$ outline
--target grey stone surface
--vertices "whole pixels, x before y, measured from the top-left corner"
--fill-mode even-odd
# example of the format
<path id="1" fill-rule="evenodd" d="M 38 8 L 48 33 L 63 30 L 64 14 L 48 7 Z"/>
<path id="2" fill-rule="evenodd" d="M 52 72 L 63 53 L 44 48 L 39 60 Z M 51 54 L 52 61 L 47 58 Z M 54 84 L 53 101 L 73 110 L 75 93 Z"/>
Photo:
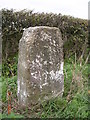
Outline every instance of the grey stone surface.
<path id="1" fill-rule="evenodd" d="M 17 92 L 19 104 L 22 106 L 34 105 L 41 102 L 45 100 L 47 100 L 53 97 L 62 96 L 64 89 L 64 84 L 63 65 L 63 42 L 61 36 L 61 34 L 58 28 L 54 27 L 39 26 L 37 27 L 31 27 L 25 30 L 21 39 L 19 43 L 19 47 L 18 66 L 18 81 L 17 79 L 18 85 L 18 94 Z"/>

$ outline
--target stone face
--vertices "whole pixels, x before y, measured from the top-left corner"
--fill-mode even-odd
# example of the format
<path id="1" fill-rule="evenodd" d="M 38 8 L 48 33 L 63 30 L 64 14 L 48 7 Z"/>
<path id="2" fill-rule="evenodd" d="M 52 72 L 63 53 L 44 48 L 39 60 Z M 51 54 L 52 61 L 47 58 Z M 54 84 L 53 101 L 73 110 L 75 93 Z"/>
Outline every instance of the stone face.
<path id="1" fill-rule="evenodd" d="M 19 43 L 19 49 L 18 68 L 18 81 L 17 79 L 18 85 L 18 94 L 17 92 L 19 102 L 21 106 L 25 106 L 32 105 L 39 103 L 45 100 L 47 100 L 53 97 L 62 96 L 64 89 L 64 84 L 63 65 L 63 43 L 59 29 L 55 27 L 51 27 L 40 26 L 36 27 L 31 27 L 25 30 L 21 39 Z"/>

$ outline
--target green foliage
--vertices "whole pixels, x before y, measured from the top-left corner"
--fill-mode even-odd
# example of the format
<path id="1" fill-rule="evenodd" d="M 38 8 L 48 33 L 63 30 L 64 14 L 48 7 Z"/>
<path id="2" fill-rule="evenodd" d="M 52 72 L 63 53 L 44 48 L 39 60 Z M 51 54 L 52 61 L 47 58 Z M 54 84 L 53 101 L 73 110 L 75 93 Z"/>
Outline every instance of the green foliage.
<path id="1" fill-rule="evenodd" d="M 87 30 L 88 22 L 87 20 L 77 19 L 79 18 L 74 18 L 70 16 L 63 16 L 60 14 L 55 14 L 51 13 L 47 14 L 43 13 L 33 13 L 33 11 L 29 11 L 23 10 L 19 12 L 15 12 L 12 10 L 3 9 L 2 12 L 2 37 L 3 39 L 2 44 L 3 44 L 2 48 L 3 54 L 3 58 L 7 59 L 7 58 L 12 56 L 18 52 L 18 44 L 24 30 L 23 29 L 25 28 L 37 26 L 43 26 L 58 27 L 60 30 L 62 34 L 62 36 L 64 43 L 64 56 L 65 58 L 69 57 L 68 58 L 76 52 L 77 52 L 77 55 L 80 56 L 83 50 L 83 46 L 87 40 L 88 36 L 87 37 L 88 33 Z M 85 54 L 87 50 L 85 48 Z M 87 45 L 86 43 L 86 47 L 87 49 Z"/>
<path id="2" fill-rule="evenodd" d="M 59 98 L 53 99 L 49 100 L 51 101 L 45 102 L 42 104 L 42 110 L 43 108 L 42 113 L 39 113 L 39 116 L 42 118 L 55 118 L 60 116 L 57 116 L 57 115 L 59 111 L 62 112 L 64 108 L 65 106 L 66 108 L 67 102 L 64 98 L 57 97 Z"/>
<path id="3" fill-rule="evenodd" d="M 12 58 L 8 58 L 8 59 L 4 61 L 3 59 L 2 68 L 2 75 L 7 77 L 10 76 L 8 77 L 15 76 L 17 73 L 17 66 L 18 60 L 18 56 L 16 54 L 16 56 Z"/>
<path id="4" fill-rule="evenodd" d="M 8 90 L 12 92 L 12 94 L 16 97 L 15 95 L 17 94 L 17 76 L 14 76 L 11 78 L 6 79 L 8 80 Z"/>
<path id="5" fill-rule="evenodd" d="M 6 119 L 4 118 L 8 119 L 10 118 L 13 119 L 19 118 L 17 119 L 21 118 L 25 118 L 24 117 L 23 115 L 16 114 L 12 112 L 10 115 L 2 114 L 0 114 L 0 118 L 2 119 Z"/>
<path id="6" fill-rule="evenodd" d="M 64 88 L 65 88 L 64 92 L 64 96 L 68 96 L 67 95 L 70 89 L 70 84 L 72 81 L 72 73 L 73 67 L 71 63 L 65 63 L 64 68 Z"/>
<path id="7" fill-rule="evenodd" d="M 0 84 L 2 81 L 2 96 L 1 96 L 3 104 L 3 114 L 0 114 L 0 118 L 18 118 L 28 116 L 26 117 L 30 116 L 30 113 L 28 109 L 24 111 L 25 110 L 21 110 L 18 108 L 17 99 L 17 69 L 18 55 L 17 57 L 18 51 L 18 44 L 23 32 L 23 29 L 32 26 L 46 26 L 57 27 L 61 30 L 64 43 L 64 93 L 62 98 L 58 97 L 59 98 L 52 98 L 51 100 L 44 102 L 40 105 L 39 112 L 37 111 L 35 116 L 33 117 L 47 118 L 45 117 L 49 118 L 78 119 L 87 119 L 90 112 L 88 110 L 88 96 L 87 98 L 88 84 L 89 68 L 90 65 L 85 63 L 85 60 L 87 56 L 89 49 L 88 47 L 87 49 L 87 20 L 83 20 L 75 18 L 68 16 L 63 16 L 60 14 L 56 15 L 58 14 L 49 13 L 51 14 L 39 13 L 33 13 L 33 11 L 26 11 L 24 10 L 19 12 L 15 12 L 12 10 L 7 10 L 3 9 L 2 12 L 2 26 L 3 44 L 2 49 L 3 47 L 3 54 L 2 71 L 2 75 L 0 79 Z M 12 103 L 12 113 L 9 115 L 7 115 L 7 91 L 11 91 Z M 78 58 L 82 55 L 83 52 L 83 60 L 81 61 Z M 77 56 L 77 60 L 75 57 L 75 52 Z M 23 116 L 21 115 L 19 114 L 23 114 Z M 1 70 L 1 65 L 0 68 Z"/>
<path id="8" fill-rule="evenodd" d="M 63 99 L 58 98 L 51 100 L 47 102 L 43 103 L 43 108 L 42 113 L 38 113 L 39 117 L 44 118 L 58 118 L 71 119 L 69 118 L 76 119 L 81 119 L 79 120 L 83 119 L 88 118 L 89 111 L 88 110 L 88 99 L 87 94 L 86 96 L 86 91 L 84 91 L 85 93 L 77 93 L 72 100 L 73 101 L 67 102 L 66 98 L 61 98 Z"/>
<path id="9" fill-rule="evenodd" d="M 72 118 L 70 117 L 77 118 L 85 118 L 83 119 L 88 118 L 88 100 L 86 95 L 81 93 L 82 94 L 78 93 L 74 96 L 74 97 L 72 101 L 68 104 L 66 109 L 64 110 L 65 118 Z M 84 98 L 85 96 L 85 100 Z"/>
<path id="10" fill-rule="evenodd" d="M 64 93 L 64 94 L 62 98 L 59 98 L 53 99 L 49 101 L 42 104 L 43 108 L 42 113 L 40 111 L 39 116 L 42 118 L 54 118 L 71 119 L 78 119 L 82 120 L 83 119 L 87 119 L 89 114 L 88 105 L 89 102 L 88 97 L 88 92 L 87 94 L 88 88 L 88 80 L 87 82 L 88 75 L 84 73 L 87 73 L 88 69 L 88 65 L 84 65 L 84 67 L 82 64 L 82 68 L 79 63 L 80 62 L 76 63 L 75 69 L 73 65 L 73 64 L 70 63 L 70 61 L 64 64 Z M 71 87 L 72 83 L 73 75 L 75 75 L 74 78 L 76 75 L 76 79 L 74 80 L 78 80 L 77 79 L 78 74 L 76 73 L 80 73 L 81 75 L 80 71 L 81 72 L 85 74 L 82 74 L 82 80 L 84 87 L 83 85 L 82 90 L 80 86 L 74 87 L 73 91 L 71 93 L 72 97 L 71 97 L 68 102 L 67 96 L 69 95 L 70 88 L 72 91 Z M 77 83 L 72 84 L 75 86 Z"/>
<path id="11" fill-rule="evenodd" d="M 81 67 L 79 62 L 76 62 L 75 68 L 74 65 L 75 63 L 73 61 L 74 57 L 73 57 L 68 60 L 64 60 L 66 61 L 64 65 L 64 94 L 62 98 L 58 97 L 57 98 L 53 98 L 50 100 L 44 102 L 40 105 L 39 112 L 36 112 L 37 110 L 33 109 L 34 110 L 29 110 L 28 108 L 25 110 L 24 111 L 19 109 L 18 111 L 17 106 L 12 112 L 9 116 L 4 112 L 6 108 L 3 109 L 4 114 L 2 115 L 4 119 L 5 118 L 18 118 L 20 117 L 17 113 L 21 115 L 21 117 L 26 117 L 30 116 L 32 114 L 29 111 L 33 111 L 37 113 L 36 114 L 36 116 L 34 116 L 32 115 L 33 117 L 46 118 L 54 118 L 71 119 L 87 119 L 88 117 L 89 112 L 88 109 L 88 103 L 89 103 L 88 99 L 88 95 L 87 90 L 88 92 L 88 85 L 87 87 L 88 81 L 87 82 L 88 74 L 88 69 L 89 65 L 84 62 L 83 62 Z M 3 103 L 7 103 L 7 90 L 11 91 L 12 95 L 12 101 L 13 103 L 14 99 L 17 99 L 17 75 L 15 76 L 6 78 L 4 75 L 2 78 L 2 95 L 2 99 Z M 77 78 L 78 74 L 82 74 L 82 79 L 83 85 L 82 90 L 80 86 L 74 87 L 73 91 L 72 89 L 71 88 L 72 78 L 76 76 L 75 80 L 77 80 Z M 70 94 L 71 96 L 69 100 L 67 98 L 68 94 L 69 96 L 70 88 L 72 91 Z M 77 82 L 76 82 L 72 85 L 76 86 Z"/>
<path id="12" fill-rule="evenodd" d="M 2 94 L 3 92 L 2 96 L 2 100 L 3 102 L 7 102 L 7 91 L 11 91 L 11 92 L 14 96 L 15 97 L 16 97 L 17 91 L 17 76 L 14 76 L 11 78 L 2 77 Z"/>

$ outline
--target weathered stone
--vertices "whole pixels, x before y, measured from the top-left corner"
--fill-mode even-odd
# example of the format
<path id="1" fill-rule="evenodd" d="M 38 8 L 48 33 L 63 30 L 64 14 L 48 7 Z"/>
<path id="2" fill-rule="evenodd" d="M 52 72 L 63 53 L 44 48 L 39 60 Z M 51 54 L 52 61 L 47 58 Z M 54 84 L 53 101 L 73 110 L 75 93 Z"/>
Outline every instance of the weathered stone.
<path id="1" fill-rule="evenodd" d="M 49 27 L 42 26 L 38 27 L 31 27 L 25 30 L 21 39 L 19 43 L 19 49 L 18 68 L 18 99 L 21 106 L 25 106 L 29 105 L 36 104 L 44 100 L 47 100 L 51 98 L 51 97 L 62 96 L 64 89 L 64 84 L 63 65 L 63 43 L 59 29 L 55 27 Z"/>

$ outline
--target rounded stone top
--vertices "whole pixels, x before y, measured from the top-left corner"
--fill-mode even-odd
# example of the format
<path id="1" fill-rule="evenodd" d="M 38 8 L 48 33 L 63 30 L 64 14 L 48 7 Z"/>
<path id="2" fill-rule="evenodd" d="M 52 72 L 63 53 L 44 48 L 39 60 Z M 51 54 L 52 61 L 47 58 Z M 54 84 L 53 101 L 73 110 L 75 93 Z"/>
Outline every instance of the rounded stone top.
<path id="1" fill-rule="evenodd" d="M 28 42 L 31 39 L 32 42 L 34 41 L 34 39 L 32 39 L 32 37 L 37 37 L 38 35 L 40 37 L 42 36 L 42 38 L 44 39 L 44 38 L 47 38 L 45 36 L 48 36 L 48 39 L 50 36 L 57 36 L 57 38 L 60 38 L 61 41 L 63 41 L 61 39 L 62 37 L 60 30 L 59 30 L 59 28 L 56 27 L 49 27 L 49 26 L 35 26 L 35 27 L 29 27 L 29 28 L 24 29 L 23 35 L 20 41 L 21 43 L 22 41 Z M 62 43 L 62 42 L 61 43 Z"/>
<path id="2" fill-rule="evenodd" d="M 55 27 L 43 26 L 36 26 L 34 27 L 30 27 L 24 30 L 30 30 L 43 29 L 50 29 L 59 30 L 59 28 Z"/>
<path id="3" fill-rule="evenodd" d="M 60 32 L 59 28 L 55 27 L 43 26 L 34 26 L 36 27 L 31 27 L 24 29 L 24 33 L 22 34 L 26 35 L 24 34 L 32 33 L 36 31 L 40 31 L 44 30 L 51 31 L 56 31 Z"/>

